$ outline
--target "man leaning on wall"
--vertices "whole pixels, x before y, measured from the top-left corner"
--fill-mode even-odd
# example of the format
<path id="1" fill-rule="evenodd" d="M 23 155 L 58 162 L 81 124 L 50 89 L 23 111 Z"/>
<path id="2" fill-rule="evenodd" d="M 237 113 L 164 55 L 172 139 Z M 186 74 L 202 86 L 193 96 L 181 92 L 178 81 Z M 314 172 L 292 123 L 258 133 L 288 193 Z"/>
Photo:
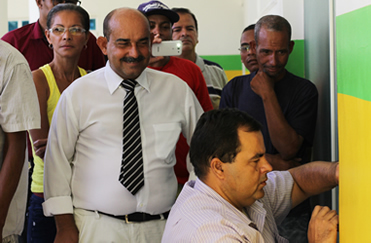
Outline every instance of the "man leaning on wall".
<path id="1" fill-rule="evenodd" d="M 260 122 L 263 126 L 262 130 L 266 151 L 266 158 L 275 170 L 286 170 L 310 161 L 313 140 L 317 115 L 318 93 L 314 84 L 308 80 L 298 77 L 286 70 L 285 66 L 294 47 L 294 43 L 291 39 L 291 26 L 285 18 L 275 15 L 263 16 L 256 24 L 254 30 L 256 46 L 255 52 L 258 64 L 258 70 L 248 75 L 236 77 L 227 84 L 222 92 L 220 107 L 233 107 L 245 111 Z M 311 211 L 309 199 L 294 209 L 281 226 L 281 233 L 294 242 L 306 242 L 306 231 Z"/>
<path id="2" fill-rule="evenodd" d="M 329 190 L 338 184 L 339 172 L 338 163 L 324 162 L 313 162 L 285 171 L 273 171 L 266 158 L 264 143 L 260 124 L 246 113 L 235 109 L 221 109 L 207 112 L 202 115 L 198 122 L 191 141 L 190 156 L 197 178 L 187 182 L 171 210 L 162 240 L 163 243 L 178 242 L 272 242 L 288 243 L 289 241 L 279 234 L 277 227 L 282 221 L 291 209 L 310 196 Z M 308 232 L 308 239 L 310 243 L 336 243 L 338 218 L 337 212 L 326 207 L 317 206 L 313 212 Z M 297 240 L 289 242 L 300 243 L 304 241 Z"/>

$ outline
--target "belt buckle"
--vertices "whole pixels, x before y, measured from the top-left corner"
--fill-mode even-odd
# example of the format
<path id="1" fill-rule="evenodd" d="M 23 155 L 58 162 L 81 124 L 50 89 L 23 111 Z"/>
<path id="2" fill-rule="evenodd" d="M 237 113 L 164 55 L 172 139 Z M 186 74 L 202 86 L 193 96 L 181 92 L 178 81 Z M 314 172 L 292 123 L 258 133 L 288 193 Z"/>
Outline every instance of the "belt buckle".
<path id="1" fill-rule="evenodd" d="M 128 224 L 133 224 L 133 222 L 130 222 L 128 218 L 128 215 L 125 215 L 125 222 Z"/>

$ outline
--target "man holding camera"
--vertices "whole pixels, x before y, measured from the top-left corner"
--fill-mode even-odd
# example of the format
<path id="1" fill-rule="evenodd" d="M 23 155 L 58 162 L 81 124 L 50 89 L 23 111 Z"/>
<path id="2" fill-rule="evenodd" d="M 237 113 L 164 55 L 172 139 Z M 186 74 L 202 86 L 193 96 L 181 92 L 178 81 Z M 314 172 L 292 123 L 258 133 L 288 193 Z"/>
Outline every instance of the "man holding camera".
<path id="1" fill-rule="evenodd" d="M 166 56 L 154 57 L 152 56 L 150 60 L 149 67 L 153 69 L 173 74 L 184 80 L 193 91 L 205 112 L 213 109 L 204 77 L 199 67 L 191 61 L 172 56 Z M 172 40 L 172 25 L 179 20 L 179 15 L 175 12 L 169 9 L 166 5 L 159 1 L 150 1 L 139 5 L 138 10 L 142 12 L 149 19 L 151 34 L 155 37 L 152 43 L 160 43 L 164 41 Z M 182 185 L 187 181 L 189 175 L 186 166 L 186 159 L 189 148 L 183 136 L 181 135 L 176 148 L 176 155 L 177 163 L 174 169 L 178 179 L 178 183 Z"/>

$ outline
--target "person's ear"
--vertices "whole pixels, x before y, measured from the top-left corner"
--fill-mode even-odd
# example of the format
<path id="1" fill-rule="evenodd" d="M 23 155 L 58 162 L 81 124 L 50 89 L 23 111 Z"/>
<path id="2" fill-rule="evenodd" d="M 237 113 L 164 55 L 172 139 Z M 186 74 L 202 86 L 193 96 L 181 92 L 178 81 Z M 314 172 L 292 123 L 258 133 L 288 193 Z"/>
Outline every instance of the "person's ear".
<path id="1" fill-rule="evenodd" d="M 49 44 L 52 44 L 50 38 L 50 31 L 46 29 L 45 30 L 45 35 Z"/>
<path id="2" fill-rule="evenodd" d="M 85 43 L 85 47 L 86 46 L 89 40 L 91 32 L 90 34 L 90 30 L 88 33 L 87 31 L 86 38 L 84 45 Z"/>
<path id="3" fill-rule="evenodd" d="M 99 46 L 101 50 L 104 55 L 107 55 L 107 45 L 108 41 L 106 37 L 101 36 L 99 37 L 98 37 L 96 42 L 98 46 Z"/>
<path id="4" fill-rule="evenodd" d="M 36 0 L 36 3 L 39 9 L 41 9 L 43 5 L 43 0 Z"/>
<path id="5" fill-rule="evenodd" d="M 218 178 L 222 180 L 224 179 L 225 175 L 224 168 L 223 170 L 224 164 L 221 160 L 217 158 L 213 158 L 210 162 L 210 171 Z"/>

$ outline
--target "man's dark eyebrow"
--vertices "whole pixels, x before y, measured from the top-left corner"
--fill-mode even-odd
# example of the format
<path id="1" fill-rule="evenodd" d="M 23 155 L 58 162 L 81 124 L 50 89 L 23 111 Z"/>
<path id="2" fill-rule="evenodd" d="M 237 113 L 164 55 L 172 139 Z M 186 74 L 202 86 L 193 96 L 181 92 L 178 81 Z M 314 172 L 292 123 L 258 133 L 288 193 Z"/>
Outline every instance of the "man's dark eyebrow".
<path id="1" fill-rule="evenodd" d="M 130 39 L 120 38 L 118 40 L 117 38 L 115 42 L 130 42 Z M 149 39 L 149 37 L 144 37 L 138 40 L 140 41 L 137 42 L 144 41 L 148 41 Z"/>
<path id="2" fill-rule="evenodd" d="M 256 159 L 263 157 L 265 153 L 257 153 L 256 155 L 251 158 L 251 160 Z"/>
<path id="3" fill-rule="evenodd" d="M 115 42 L 130 42 L 130 39 L 119 38 L 118 40 L 117 38 Z"/>
<path id="4" fill-rule="evenodd" d="M 138 40 L 140 41 L 137 42 L 145 41 L 149 41 L 149 37 L 144 37 Z"/>

